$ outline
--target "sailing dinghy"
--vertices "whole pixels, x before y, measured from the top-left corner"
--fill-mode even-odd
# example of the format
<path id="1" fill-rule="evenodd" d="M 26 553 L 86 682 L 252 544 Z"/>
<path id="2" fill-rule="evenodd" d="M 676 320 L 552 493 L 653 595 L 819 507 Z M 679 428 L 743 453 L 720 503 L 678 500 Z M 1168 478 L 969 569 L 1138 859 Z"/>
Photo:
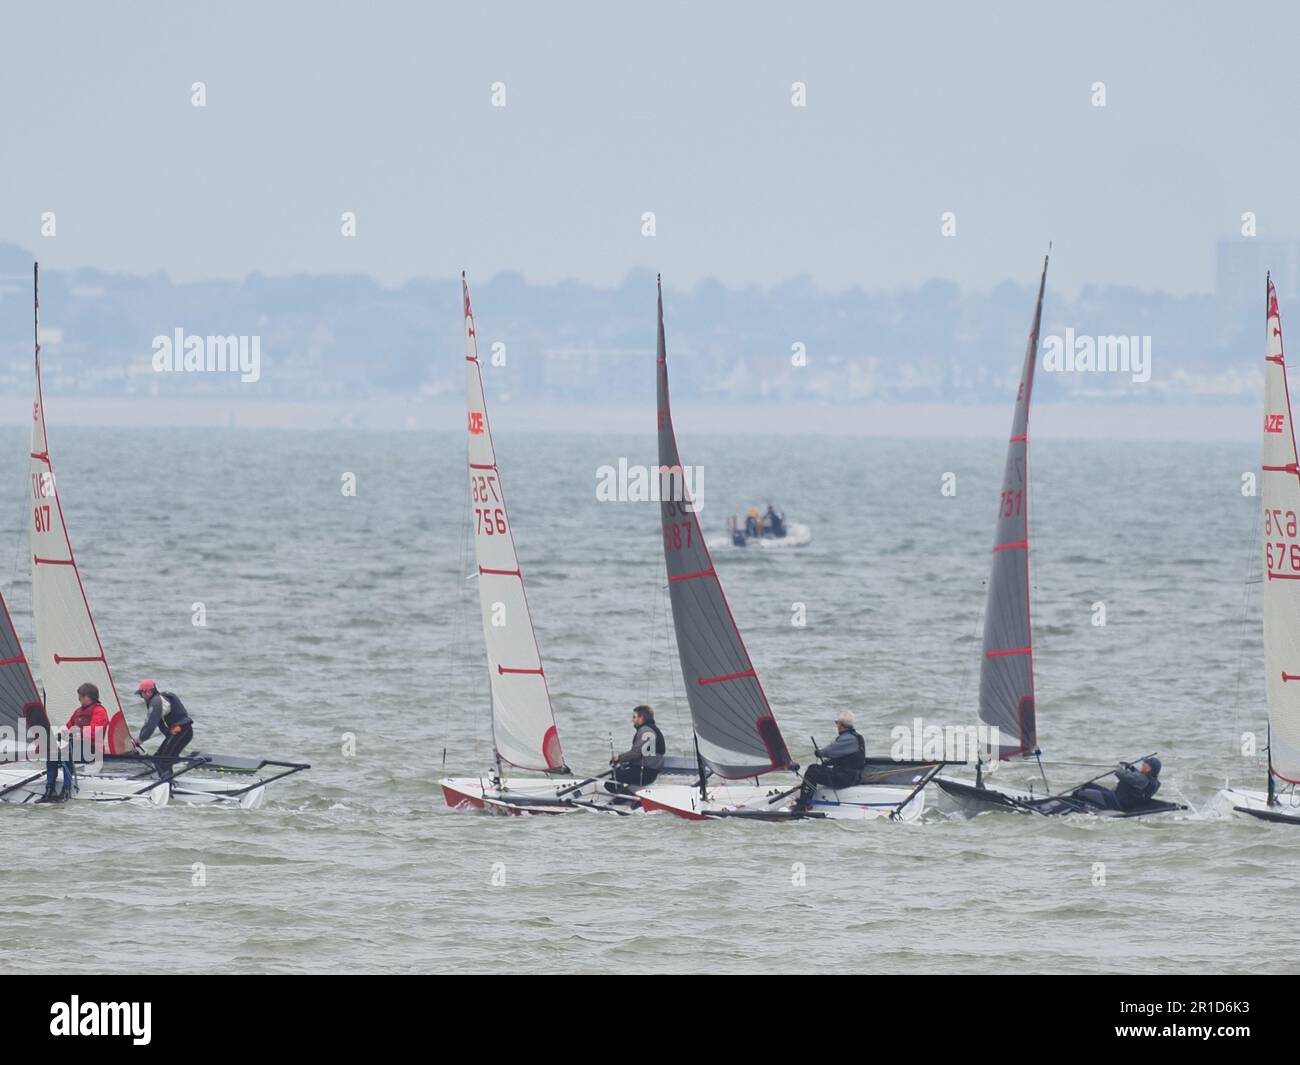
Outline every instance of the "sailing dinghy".
<path id="1" fill-rule="evenodd" d="M 448 778 L 439 781 L 446 802 L 451 808 L 506 814 L 542 813 L 560 814 L 593 809 L 629 812 L 638 805 L 631 796 L 610 794 L 600 777 L 576 778 L 566 765 L 507 510 L 487 411 L 470 297 L 462 274 L 468 432 L 468 462 L 478 586 L 490 684 L 494 764 L 489 771 L 478 777 Z M 666 758 L 664 772 L 694 772 L 696 766 L 687 760 Z M 506 766 L 541 776 L 506 776 Z"/>
<path id="2" fill-rule="evenodd" d="M 34 268 L 35 346 L 35 390 L 30 456 L 32 614 L 45 706 L 54 724 L 78 705 L 77 688 L 86 681 L 95 684 L 110 715 L 108 750 L 101 766 L 78 766 L 79 797 L 86 797 L 92 788 L 111 793 L 141 791 L 157 803 L 159 792 L 186 803 L 220 802 L 253 809 L 261 804 L 266 784 L 310 767 L 304 764 L 191 752 L 182 757 L 164 760 L 143 754 L 132 737 L 88 603 L 63 514 L 48 442 L 42 393 L 39 324 L 39 265 Z"/>
<path id="3" fill-rule="evenodd" d="M 978 716 L 994 732 L 986 751 L 991 762 L 1033 757 L 1043 771 L 1037 738 L 1030 597 L 1028 504 L 1029 500 L 1028 447 L 1029 417 L 1048 262 L 1045 258 L 1022 374 L 1017 394 L 1001 492 L 990 577 L 987 590 Z M 1076 796 L 1075 788 L 1053 795 L 1048 787 L 1036 795 L 1034 788 L 990 787 L 985 779 L 980 761 L 974 785 L 947 777 L 937 777 L 935 783 L 967 813 L 998 809 L 1050 815 L 1085 813 L 1124 818 L 1187 808 L 1177 804 L 1155 800 L 1133 811 L 1106 810 Z"/>
<path id="4" fill-rule="evenodd" d="M 49 724 L 26 657 L 6 605 L 0 596 L 0 724 L 7 741 L 0 762 L 0 801 L 21 804 L 34 803 L 44 795 Z M 156 779 L 141 781 L 86 773 L 77 766 L 75 798 L 80 801 L 125 802 L 131 801 L 165 806 L 170 796 L 169 785 Z"/>
<path id="5" fill-rule="evenodd" d="M 1236 811 L 1267 821 L 1300 825 L 1300 717 L 1300 534 L 1300 461 L 1297 456 L 1277 295 L 1270 276 L 1266 283 L 1265 411 L 1263 432 L 1262 497 L 1264 521 L 1264 601 L 1263 624 L 1268 722 L 1267 790 L 1263 792 L 1226 788 L 1219 793 Z"/>
<path id="6" fill-rule="evenodd" d="M 701 528 L 682 470 L 669 401 L 661 283 L 658 294 L 657 373 L 659 473 L 663 547 L 678 651 L 701 765 L 725 782 L 709 785 L 703 773 L 697 786 L 656 783 L 637 792 L 645 811 L 666 811 L 687 819 L 739 818 L 783 820 L 810 818 L 915 820 L 925 808 L 924 786 L 943 763 L 868 763 L 860 784 L 844 789 L 818 788 L 807 810 L 793 810 L 800 782 L 763 785 L 757 778 L 772 771 L 797 771 L 730 609 Z"/>

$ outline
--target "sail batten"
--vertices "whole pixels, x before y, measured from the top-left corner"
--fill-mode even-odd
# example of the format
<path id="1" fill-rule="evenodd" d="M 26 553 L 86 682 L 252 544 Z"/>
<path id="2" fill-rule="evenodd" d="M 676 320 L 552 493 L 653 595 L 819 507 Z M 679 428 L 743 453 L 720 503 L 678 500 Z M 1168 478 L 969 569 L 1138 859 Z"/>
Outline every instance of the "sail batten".
<path id="1" fill-rule="evenodd" d="M 473 317 L 467 283 L 463 280 L 468 428 L 468 468 L 480 602 L 490 679 L 494 749 L 501 760 L 517 768 L 550 772 L 566 767 L 508 516 L 486 406 Z"/>
<path id="2" fill-rule="evenodd" d="M 42 394 L 39 333 L 39 271 L 34 274 L 36 285 L 35 391 L 31 445 L 29 498 L 33 627 L 45 705 L 52 721 L 78 708 L 77 687 L 86 682 L 94 683 L 111 718 L 123 710 L 89 606 L 69 536 L 50 455 Z"/>
<path id="3" fill-rule="evenodd" d="M 1003 759 L 1037 752 L 1037 743 L 1029 569 L 1028 462 L 1028 436 L 1030 408 L 1048 263 L 1045 259 L 1016 401 L 1003 476 L 986 603 L 980 678 L 979 713 L 983 723 L 998 730 L 998 744 L 989 751 L 990 757 Z"/>
<path id="4" fill-rule="evenodd" d="M 681 669 L 701 757 L 719 776 L 732 779 L 755 776 L 792 765 L 789 752 L 733 616 L 703 536 L 680 459 L 669 403 L 662 290 L 658 294 L 657 374 L 659 478 L 670 490 L 660 492 L 662 532 L 669 591 Z"/>
<path id="5" fill-rule="evenodd" d="M 1270 771 L 1285 783 L 1300 783 L 1300 583 L 1300 477 L 1277 294 L 1270 277 L 1266 284 L 1265 404 L 1262 465 L 1264 643 L 1269 734 Z"/>

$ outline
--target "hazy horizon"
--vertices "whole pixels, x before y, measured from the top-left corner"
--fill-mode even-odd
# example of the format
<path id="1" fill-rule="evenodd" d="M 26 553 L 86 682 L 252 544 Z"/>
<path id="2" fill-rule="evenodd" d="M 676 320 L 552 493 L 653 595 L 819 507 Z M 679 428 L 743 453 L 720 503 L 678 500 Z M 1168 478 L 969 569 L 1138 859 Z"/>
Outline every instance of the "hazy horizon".
<path id="1" fill-rule="evenodd" d="M 388 287 L 422 277 L 519 275 L 539 285 L 569 279 L 608 287 L 639 267 L 662 272 L 686 288 L 710 276 L 737 287 L 807 277 L 821 290 L 893 288 L 943 276 L 970 290 L 1032 276 L 1050 240 L 1055 247 L 1054 285 L 1069 295 L 1085 285 L 1131 285 L 1179 294 L 1212 290 L 1214 240 L 1239 236 L 1243 212 L 1253 212 L 1261 239 L 1300 233 L 1300 208 L 1287 177 L 1300 164 L 1300 145 L 1276 136 L 1270 102 L 1295 99 L 1300 81 L 1294 64 L 1270 58 L 1270 43 L 1296 37 L 1300 10 L 1276 4 L 1096 4 L 1077 11 L 1008 2 L 989 12 L 960 5 L 687 5 L 668 1 L 642 13 L 577 2 L 541 9 L 510 2 L 484 11 L 458 5 L 230 4 L 211 9 L 151 3 L 108 9 L 82 2 L 10 10 L 0 42 L 0 128 L 18 165 L 6 168 L 0 239 L 37 247 L 43 263 L 195 280 L 323 273 L 371 274 Z M 342 212 L 356 212 L 356 237 L 341 236 Z M 43 213 L 54 212 L 57 236 L 41 237 Z M 656 236 L 641 236 L 643 212 L 655 212 Z M 956 235 L 940 235 L 944 211 L 956 214 Z M 192 106 L 194 83 L 204 82 L 204 107 Z M 796 81 L 805 86 L 805 107 L 792 106 Z M 505 86 L 505 107 L 491 102 L 496 83 Z M 1263 49 L 1244 45 L 1267 26 Z"/>

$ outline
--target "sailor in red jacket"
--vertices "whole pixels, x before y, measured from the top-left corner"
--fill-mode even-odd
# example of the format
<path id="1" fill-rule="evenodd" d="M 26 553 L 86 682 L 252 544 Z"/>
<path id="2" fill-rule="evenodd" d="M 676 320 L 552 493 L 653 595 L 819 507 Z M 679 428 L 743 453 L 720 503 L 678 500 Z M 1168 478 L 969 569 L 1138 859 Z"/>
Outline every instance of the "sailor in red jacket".
<path id="1" fill-rule="evenodd" d="M 105 707 L 100 703 L 98 689 L 93 683 L 85 683 L 78 688 L 79 706 L 68 720 L 66 728 L 69 732 L 78 734 L 80 752 L 83 758 L 88 759 L 92 752 L 106 749 L 109 718 Z M 72 759 L 73 752 L 70 747 L 66 758 L 47 761 L 46 782 L 46 792 L 39 802 L 63 801 L 72 797 L 74 785 Z M 60 763 L 63 768 L 63 787 L 61 793 L 55 795 L 55 779 Z"/>

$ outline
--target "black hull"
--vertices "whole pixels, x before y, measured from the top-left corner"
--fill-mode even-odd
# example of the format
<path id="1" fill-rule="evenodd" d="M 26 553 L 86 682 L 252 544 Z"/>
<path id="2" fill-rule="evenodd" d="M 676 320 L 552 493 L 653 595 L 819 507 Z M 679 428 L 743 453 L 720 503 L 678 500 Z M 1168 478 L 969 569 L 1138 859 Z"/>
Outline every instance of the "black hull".
<path id="1" fill-rule="evenodd" d="M 1264 811 L 1237 806 L 1233 806 L 1234 811 L 1242 813 L 1270 823 L 1276 823 L 1300 825 L 1300 816 L 1289 815 L 1271 811 Z"/>
<path id="2" fill-rule="evenodd" d="M 1027 799 L 1012 796 L 989 787 L 977 787 L 950 780 L 936 779 L 936 783 L 948 794 L 962 802 L 990 809 L 1011 810 L 1024 813 L 1034 813 L 1044 816 L 1064 816 L 1074 814 L 1115 818 L 1132 818 L 1187 810 L 1186 806 L 1175 803 L 1155 801 L 1133 810 L 1124 811 L 1099 807 L 1069 795 Z"/>

